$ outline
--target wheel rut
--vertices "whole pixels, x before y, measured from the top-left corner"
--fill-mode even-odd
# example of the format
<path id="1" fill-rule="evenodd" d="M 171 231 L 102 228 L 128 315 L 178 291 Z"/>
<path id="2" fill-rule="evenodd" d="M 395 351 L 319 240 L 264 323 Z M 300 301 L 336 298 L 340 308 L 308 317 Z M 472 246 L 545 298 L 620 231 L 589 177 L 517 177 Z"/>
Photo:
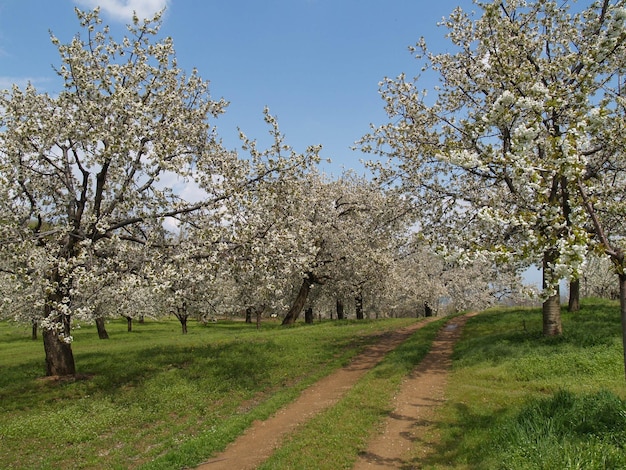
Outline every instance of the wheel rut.
<path id="1" fill-rule="evenodd" d="M 286 436 L 315 415 L 337 403 L 354 385 L 360 378 L 379 363 L 386 354 L 398 346 L 417 330 L 439 318 L 430 318 L 401 329 L 384 334 L 382 340 L 367 348 L 346 366 L 332 373 L 304 390 L 298 398 L 264 421 L 256 421 L 221 453 L 197 467 L 198 470 L 242 470 L 255 469 L 268 458 L 279 447 Z M 442 344 L 451 343 L 461 328 L 464 317 L 457 317 L 444 326 L 435 341 L 432 350 L 403 384 L 402 393 L 406 387 L 422 387 L 413 381 L 435 373 L 442 374 L 448 366 L 449 357 L 441 348 Z M 391 468 L 388 463 L 402 462 L 402 454 L 389 454 L 384 448 L 393 438 L 393 434 L 385 434 L 380 437 L 382 444 L 372 443 L 365 453 L 361 454 L 355 468 Z M 428 402 L 423 404 L 413 401 L 408 410 L 400 407 L 402 403 L 398 400 L 396 410 L 390 418 L 397 415 L 397 421 L 404 421 L 408 424 L 414 411 L 421 408 L 425 410 L 429 409 Z M 441 386 L 433 383 L 427 386 L 432 393 L 429 399 L 433 405 L 442 402 Z M 393 452 L 400 452 L 404 449 L 397 449 Z M 398 432 L 391 428 L 390 433 Z"/>
<path id="2" fill-rule="evenodd" d="M 372 439 L 369 443 L 367 450 L 360 454 L 353 470 L 420 468 L 419 462 L 431 449 L 432 443 L 428 441 L 427 434 L 434 424 L 432 420 L 436 409 L 445 401 L 445 391 L 454 345 L 460 337 L 464 325 L 468 318 L 476 314 L 472 313 L 451 320 L 441 329 L 432 346 L 431 350 L 404 381 L 395 399 L 394 410 L 386 419 L 383 432 Z M 415 442 L 421 442 L 418 447 Z M 419 453 L 415 454 L 417 448 Z"/>

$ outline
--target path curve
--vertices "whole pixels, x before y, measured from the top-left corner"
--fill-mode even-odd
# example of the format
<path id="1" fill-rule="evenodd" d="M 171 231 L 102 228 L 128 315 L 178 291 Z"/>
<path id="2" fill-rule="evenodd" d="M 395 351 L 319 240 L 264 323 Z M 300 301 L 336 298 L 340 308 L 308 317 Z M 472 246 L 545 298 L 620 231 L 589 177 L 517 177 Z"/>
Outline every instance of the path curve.
<path id="1" fill-rule="evenodd" d="M 382 434 L 377 435 L 369 442 L 367 450 L 361 453 L 352 470 L 419 468 L 417 460 L 428 453 L 428 444 L 425 440 L 426 434 L 432 424 L 435 408 L 443 403 L 445 396 L 445 390 L 454 344 L 459 339 L 464 325 L 468 318 L 477 314 L 472 313 L 451 319 L 439 332 L 430 351 L 403 383 L 395 401 L 394 410 L 386 420 Z M 422 442 L 419 455 L 414 454 L 417 440 Z"/>
<path id="2" fill-rule="evenodd" d="M 256 421 L 239 438 L 234 441 L 220 454 L 196 468 L 199 470 L 246 470 L 256 468 L 270 456 L 281 444 L 286 435 L 318 413 L 338 402 L 360 378 L 382 360 L 386 354 L 398 346 L 418 329 L 440 318 L 432 317 L 401 329 L 383 334 L 380 342 L 367 348 L 348 365 L 327 376 L 304 390 L 300 397 L 264 421 Z"/>

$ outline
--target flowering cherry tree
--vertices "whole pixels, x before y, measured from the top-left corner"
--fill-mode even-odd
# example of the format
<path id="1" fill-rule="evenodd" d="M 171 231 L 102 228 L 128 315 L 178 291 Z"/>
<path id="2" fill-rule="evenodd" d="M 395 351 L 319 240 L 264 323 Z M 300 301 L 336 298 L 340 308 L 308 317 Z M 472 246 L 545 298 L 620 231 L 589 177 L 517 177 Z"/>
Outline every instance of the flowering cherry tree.
<path id="1" fill-rule="evenodd" d="M 345 298 L 362 299 L 364 292 L 382 276 L 393 256 L 391 249 L 393 238 L 404 221 L 398 214 L 404 207 L 401 201 L 388 197 L 372 183 L 347 172 L 336 180 L 330 180 L 314 171 L 309 171 L 287 184 L 266 193 L 275 195 L 274 200 L 267 206 L 276 216 L 269 219 L 261 215 L 269 212 L 256 212 L 257 216 L 267 224 L 268 231 L 258 231 L 270 240 L 277 240 L 281 244 L 267 253 L 274 264 L 277 259 L 290 259 L 289 276 L 274 276 L 270 285 L 277 286 L 276 279 L 284 279 L 279 291 L 287 300 L 293 291 L 293 297 L 282 324 L 292 324 L 310 299 L 309 295 L 312 289 L 325 291 L 323 297 Z M 296 197 L 285 198 L 287 188 L 293 185 L 298 186 L 289 192 Z"/>
<path id="2" fill-rule="evenodd" d="M 361 143 L 363 149 L 389 158 L 390 165 L 378 164 L 380 179 L 400 179 L 422 213 L 421 229 L 426 237 L 435 239 L 443 251 L 457 258 L 485 257 L 499 263 L 514 262 L 542 263 L 544 272 L 544 335 L 561 334 L 558 280 L 579 278 L 592 240 L 588 216 L 579 186 L 596 185 L 588 172 L 595 132 L 614 118 L 614 109 L 621 98 L 608 86 L 617 82 L 624 65 L 624 1 L 602 0 L 574 13 L 566 3 L 553 1 L 500 0 L 492 2 L 475 2 L 481 13 L 475 16 L 458 8 L 442 23 L 447 28 L 452 52 L 436 54 L 429 51 L 423 39 L 411 50 L 422 63 L 421 77 L 438 76 L 440 83 L 433 98 L 417 88 L 420 78 L 410 81 L 403 76 L 382 82 L 381 91 L 391 123 L 375 128 Z"/>
<path id="3" fill-rule="evenodd" d="M 76 12 L 85 36 L 77 36 L 67 45 L 52 36 L 62 62 L 57 71 L 64 88 L 55 96 L 37 92 L 31 85 L 22 90 L 16 86 L 1 94 L 0 174 L 2 178 L 0 248 L 12 281 L 24 286 L 34 284 L 42 295 L 33 305 L 33 311 L 40 310 L 48 375 L 68 375 L 76 372 L 71 346 L 70 322 L 71 316 L 88 319 L 93 315 L 93 309 L 75 302 L 81 285 L 93 285 L 100 270 L 90 269 L 92 256 L 97 256 L 100 243 L 120 240 L 146 244 L 153 232 L 161 230 L 164 220 L 212 207 L 227 194 L 226 183 L 237 170 L 236 159 L 222 149 L 207 120 L 223 112 L 227 102 L 211 99 L 206 82 L 194 71 L 187 75 L 177 66 L 171 38 L 156 39 L 161 17 L 141 22 L 135 17 L 126 37 L 117 42 L 102 23 L 97 12 Z M 205 190 L 206 197 L 199 201 L 186 202 L 160 180 L 175 177 L 182 181 L 194 181 Z"/>

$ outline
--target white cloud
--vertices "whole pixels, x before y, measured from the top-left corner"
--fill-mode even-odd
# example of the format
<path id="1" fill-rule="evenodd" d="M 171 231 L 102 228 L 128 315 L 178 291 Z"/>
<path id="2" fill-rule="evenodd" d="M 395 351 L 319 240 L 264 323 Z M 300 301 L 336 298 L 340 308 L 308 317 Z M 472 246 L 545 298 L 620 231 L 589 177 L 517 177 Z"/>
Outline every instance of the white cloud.
<path id="1" fill-rule="evenodd" d="M 74 0 L 77 4 L 92 9 L 99 6 L 102 12 L 108 15 L 114 19 L 128 24 L 132 19 L 134 12 L 140 19 L 151 18 L 157 12 L 163 10 L 169 2 L 169 0 Z"/>

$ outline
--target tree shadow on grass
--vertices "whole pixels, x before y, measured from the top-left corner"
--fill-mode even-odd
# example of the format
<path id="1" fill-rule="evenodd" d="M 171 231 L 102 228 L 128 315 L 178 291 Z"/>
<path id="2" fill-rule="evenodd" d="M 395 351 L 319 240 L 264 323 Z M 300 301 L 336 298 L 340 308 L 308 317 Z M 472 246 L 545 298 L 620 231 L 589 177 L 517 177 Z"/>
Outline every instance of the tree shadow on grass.
<path id="1" fill-rule="evenodd" d="M 20 409 L 28 406 L 38 396 L 52 401 L 98 395 L 119 398 L 121 393 L 140 388 L 147 382 L 153 380 L 158 381 L 161 376 L 176 371 L 178 381 L 193 383 L 195 387 L 205 387 L 208 393 L 222 393 L 253 390 L 266 383 L 270 387 L 274 371 L 280 366 L 281 348 L 271 341 L 258 342 L 233 342 L 199 347 L 177 346 L 154 347 L 116 353 L 107 350 L 81 353 L 76 355 L 77 364 L 82 373 L 67 380 L 45 380 L 43 361 L 32 361 L 9 367 L 3 367 L 0 382 L 0 397 L 4 403 L 3 408 Z"/>
<path id="2" fill-rule="evenodd" d="M 484 363 L 495 365 L 532 353 L 536 354 L 543 349 L 549 352 L 554 351 L 557 347 L 566 345 L 573 348 L 580 349 L 607 346 L 613 344 L 620 334 L 619 305 L 592 304 L 575 313 L 562 312 L 563 334 L 556 337 L 545 337 L 542 332 L 542 321 L 540 309 L 510 309 L 503 311 L 486 312 L 471 319 L 465 329 L 464 339 L 457 344 L 452 358 L 460 367 L 469 367 Z"/>
<path id="3" fill-rule="evenodd" d="M 492 456 L 493 446 L 492 431 L 497 424 L 507 413 L 507 409 L 498 409 L 487 415 L 474 413 L 465 405 L 460 403 L 455 405 L 456 419 L 453 423 L 444 423 L 436 420 L 430 423 L 437 428 L 445 430 L 446 437 L 434 443 L 422 441 L 421 446 L 427 450 L 426 454 L 415 458 L 408 462 L 403 468 L 420 468 L 432 466 L 443 466 L 447 468 L 452 464 L 465 464 L 463 468 L 480 469 L 492 467 L 485 466 Z M 466 438 L 472 436 L 471 440 Z"/>

